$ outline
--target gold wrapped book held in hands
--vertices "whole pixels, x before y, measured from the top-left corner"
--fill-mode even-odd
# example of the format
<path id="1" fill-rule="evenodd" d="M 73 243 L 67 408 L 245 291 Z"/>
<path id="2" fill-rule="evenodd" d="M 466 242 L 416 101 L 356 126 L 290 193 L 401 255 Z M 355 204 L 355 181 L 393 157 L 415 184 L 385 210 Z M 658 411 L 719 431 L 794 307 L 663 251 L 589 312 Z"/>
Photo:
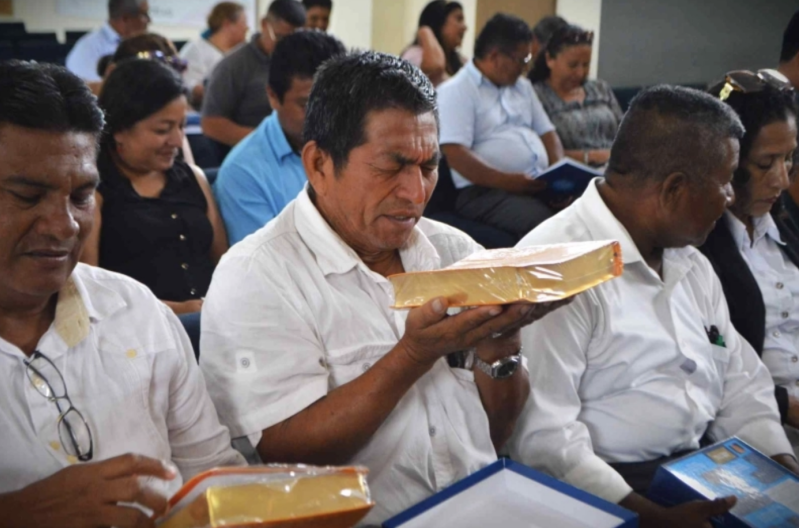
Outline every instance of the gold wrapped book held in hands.
<path id="1" fill-rule="evenodd" d="M 244 468 L 217 468 L 198 475 L 185 484 L 169 502 L 170 510 L 155 522 L 159 528 L 215 528 L 219 527 L 262 528 L 350 528 L 363 518 L 373 506 L 366 480 L 367 469 L 356 467 L 261 466 Z"/>
<path id="2" fill-rule="evenodd" d="M 622 274 L 623 264 L 620 246 L 617 241 L 590 241 L 516 248 L 485 250 L 477 252 L 450 266 L 439 270 L 399 274 L 388 277 L 394 288 L 395 296 L 394 308 L 408 308 L 420 306 L 439 296 L 447 298 L 451 307 L 459 307 L 526 302 L 536 303 L 561 300 L 582 292 Z"/>

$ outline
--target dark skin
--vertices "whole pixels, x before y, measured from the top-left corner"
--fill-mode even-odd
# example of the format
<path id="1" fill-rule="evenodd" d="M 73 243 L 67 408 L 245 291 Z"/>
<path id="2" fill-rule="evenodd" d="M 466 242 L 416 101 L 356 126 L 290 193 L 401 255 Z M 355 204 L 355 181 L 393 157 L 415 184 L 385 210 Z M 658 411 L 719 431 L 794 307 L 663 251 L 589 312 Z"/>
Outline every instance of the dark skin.
<path id="1" fill-rule="evenodd" d="M 392 349 L 361 376 L 329 392 L 326 396 L 292 417 L 263 431 L 258 449 L 263 461 L 302 462 L 322 465 L 347 463 L 371 438 L 405 394 L 439 359 L 452 352 L 476 347 L 478 356 L 489 363 L 517 352 L 520 344 L 519 329 L 544 316 L 560 304 L 491 306 L 466 310 L 454 316 L 447 316 L 447 299 L 438 298 L 408 312 L 405 334 Z M 330 156 L 312 141 L 304 146 L 302 156 L 304 167 L 316 194 L 316 206 L 325 219 L 371 270 L 384 276 L 405 271 L 398 250 L 407 241 L 429 200 L 438 177 L 437 170 L 439 158 L 436 121 L 432 113 L 418 115 L 402 110 L 390 109 L 370 113 L 366 120 L 366 143 L 352 150 L 345 165 L 336 169 Z M 514 375 L 504 380 L 494 380 L 480 372 L 475 372 L 475 380 L 489 421 L 491 436 L 496 449 L 504 445 L 529 394 L 529 382 L 525 369 L 518 369 Z M 497 340 L 489 337 L 496 332 L 503 333 Z"/>
<path id="2" fill-rule="evenodd" d="M 29 356 L 53 322 L 58 294 L 73 271 L 92 226 L 95 203 L 94 192 L 99 180 L 96 164 L 96 138 L 90 134 L 71 132 L 64 133 L 35 130 L 3 123 L 0 127 L 0 240 L 0 336 Z M 125 528 L 154 527 L 154 523 L 138 509 L 119 505 L 118 502 L 138 503 L 158 513 L 165 512 L 167 499 L 145 488 L 138 477 L 147 476 L 171 481 L 176 475 L 175 469 L 157 460 L 133 455 L 126 455 L 105 461 L 71 466 L 18 491 L 0 494 L 0 528 L 49 528 L 55 526 L 69 528 L 92 528 L 106 526 Z"/>
<path id="3" fill-rule="evenodd" d="M 727 139 L 720 147 L 720 162 L 715 169 L 701 177 L 679 172 L 668 175 L 662 181 L 634 182 L 633 178 L 608 173 L 604 182 L 598 184 L 600 194 L 613 215 L 624 225 L 645 261 L 659 276 L 663 276 L 663 249 L 702 244 L 726 209 L 734 200 L 731 181 L 738 164 L 739 143 L 734 139 Z M 664 508 L 633 492 L 621 501 L 620 505 L 638 513 L 644 528 L 664 528 L 678 526 L 685 528 L 711 528 L 710 518 L 723 514 L 733 507 L 736 501 L 734 497 L 723 498 L 712 501 L 697 501 L 670 508 Z M 771 458 L 799 475 L 799 466 L 792 455 L 777 455 Z"/>

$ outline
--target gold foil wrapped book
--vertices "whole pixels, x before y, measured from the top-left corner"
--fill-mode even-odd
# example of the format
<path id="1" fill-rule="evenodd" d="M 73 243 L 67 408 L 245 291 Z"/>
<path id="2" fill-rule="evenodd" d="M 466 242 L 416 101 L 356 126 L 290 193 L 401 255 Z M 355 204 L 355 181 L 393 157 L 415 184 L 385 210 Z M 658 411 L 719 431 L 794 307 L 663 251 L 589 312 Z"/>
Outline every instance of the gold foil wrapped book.
<path id="1" fill-rule="evenodd" d="M 202 473 L 186 483 L 170 501 L 170 511 L 156 523 L 159 528 L 209 528 L 226 527 L 249 528 L 350 528 L 363 518 L 373 506 L 366 480 L 366 469 L 350 467 L 345 468 L 300 466 L 262 466 L 245 468 L 219 468 Z"/>
<path id="2" fill-rule="evenodd" d="M 564 299 L 621 275 L 623 266 L 620 244 L 615 241 L 590 241 L 516 248 L 485 250 L 476 253 L 448 267 L 439 270 L 399 274 L 388 277 L 394 288 L 395 298 L 394 308 L 408 308 L 420 306 L 439 296 L 446 297 L 453 307 L 504 304 L 519 302 L 546 302 Z"/>

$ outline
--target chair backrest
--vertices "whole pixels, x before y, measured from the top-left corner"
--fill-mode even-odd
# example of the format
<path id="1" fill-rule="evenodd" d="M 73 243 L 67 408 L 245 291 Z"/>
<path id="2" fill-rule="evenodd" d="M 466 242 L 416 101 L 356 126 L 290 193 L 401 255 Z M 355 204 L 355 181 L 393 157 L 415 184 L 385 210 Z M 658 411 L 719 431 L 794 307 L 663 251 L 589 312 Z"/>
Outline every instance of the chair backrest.
<path id="1" fill-rule="evenodd" d="M 65 34 L 67 43 L 73 44 L 83 36 L 89 32 L 84 30 L 82 31 L 66 31 Z"/>
<path id="2" fill-rule="evenodd" d="M 0 25 L 0 39 L 5 39 L 18 38 L 25 35 L 27 33 L 24 22 L 2 22 Z"/>
<path id="3" fill-rule="evenodd" d="M 38 62 L 47 62 L 64 65 L 70 46 L 47 40 L 19 40 L 16 47 L 17 58 L 24 60 L 34 60 Z"/>
<path id="4" fill-rule="evenodd" d="M 213 185 L 218 175 L 219 167 L 215 167 L 211 168 L 207 168 L 203 169 L 203 171 L 209 184 Z"/>
<path id="5" fill-rule="evenodd" d="M 425 215 L 429 216 L 437 213 L 454 211 L 457 192 L 452 179 L 451 170 L 447 162 L 446 158 L 442 156 L 439 166 L 438 175 L 438 182 L 431 198 L 425 210 Z"/>

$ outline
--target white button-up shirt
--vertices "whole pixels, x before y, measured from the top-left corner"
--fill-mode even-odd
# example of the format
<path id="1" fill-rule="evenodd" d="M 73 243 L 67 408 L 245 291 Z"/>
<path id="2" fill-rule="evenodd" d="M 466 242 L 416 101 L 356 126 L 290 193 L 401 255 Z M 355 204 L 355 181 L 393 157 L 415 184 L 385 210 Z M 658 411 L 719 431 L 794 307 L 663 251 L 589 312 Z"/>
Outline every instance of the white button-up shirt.
<path id="1" fill-rule="evenodd" d="M 76 41 L 66 58 L 66 68 L 76 75 L 87 81 L 94 82 L 102 80 L 97 71 L 98 61 L 105 56 L 114 54 L 121 40 L 120 35 L 106 22 L 99 28 L 84 35 Z"/>
<path id="2" fill-rule="evenodd" d="M 524 351 L 530 363 L 531 395 L 510 443 L 512 457 L 615 503 L 633 491 L 608 462 L 643 462 L 670 455 L 681 450 L 696 449 L 706 430 L 714 440 L 737 435 L 769 456 L 793 452 L 781 426 L 771 376 L 750 345 L 733 328 L 719 280 L 705 257 L 692 247 L 664 250 L 663 279 L 647 265 L 624 226 L 610 212 L 596 188 L 596 178 L 579 200 L 525 237 L 518 245 L 523 246 L 573 241 L 619 240 L 625 265 L 624 275 L 577 296 L 571 304 L 548 315 L 544 320 L 523 330 Z M 711 344 L 707 331 L 714 325 L 726 343 L 726 347 Z"/>
<path id="3" fill-rule="evenodd" d="M 494 169 L 511 173 L 523 173 L 534 177 L 549 166 L 547 151 L 540 137 L 555 129 L 530 82 L 526 77 L 520 76 L 513 85 L 498 87 L 482 75 L 471 60 L 455 76 L 441 84 L 437 89 L 441 124 L 440 143 L 461 145 L 471 150 Z M 452 174 L 453 182 L 458 189 L 469 186 L 471 182 L 454 170 Z"/>
<path id="4" fill-rule="evenodd" d="M 180 469 L 180 476 L 167 484 L 156 484 L 157 489 L 170 496 L 184 481 L 202 471 L 216 466 L 245 464 L 241 455 L 231 448 L 228 431 L 220 423 L 195 360 L 189 340 L 176 316 L 144 286 L 124 276 L 79 263 L 59 295 L 54 322 L 38 343 L 37 350 L 49 358 L 61 373 L 73 405 L 87 421 L 93 437 L 93 462 L 131 452 L 171 461 Z M 47 477 L 77 461 L 66 453 L 60 441 L 57 423 L 59 414 L 55 405 L 37 391 L 26 374 L 26 355 L 17 347 L 0 338 L 0 493 L 14 491 Z"/>
<path id="5" fill-rule="evenodd" d="M 776 384 L 784 386 L 794 398 L 799 398 L 799 270 L 782 251 L 778 245 L 784 245 L 772 216 L 768 214 L 754 219 L 754 244 L 743 223 L 728 211 L 725 217 L 737 246 L 755 278 L 760 289 L 766 309 L 765 334 L 762 359 L 770 371 Z"/>
<path id="6" fill-rule="evenodd" d="M 369 269 L 324 220 L 304 190 L 273 221 L 232 248 L 220 261 L 205 301 L 202 314 L 201 365 L 220 416 L 235 437 L 247 435 L 257 443 L 260 432 L 295 415 L 332 390 L 357 378 L 395 346 L 404 333 L 407 311 L 392 310 L 393 290 L 388 280 Z M 369 467 L 369 483 L 376 505 L 364 523 L 377 524 L 497 459 L 489 434 L 489 424 L 471 371 L 449 367 L 443 358 L 408 391 L 368 443 L 348 462 Z M 461 232 L 422 217 L 400 254 L 406 271 L 431 270 L 446 266 L 480 249 L 479 245 Z"/>

